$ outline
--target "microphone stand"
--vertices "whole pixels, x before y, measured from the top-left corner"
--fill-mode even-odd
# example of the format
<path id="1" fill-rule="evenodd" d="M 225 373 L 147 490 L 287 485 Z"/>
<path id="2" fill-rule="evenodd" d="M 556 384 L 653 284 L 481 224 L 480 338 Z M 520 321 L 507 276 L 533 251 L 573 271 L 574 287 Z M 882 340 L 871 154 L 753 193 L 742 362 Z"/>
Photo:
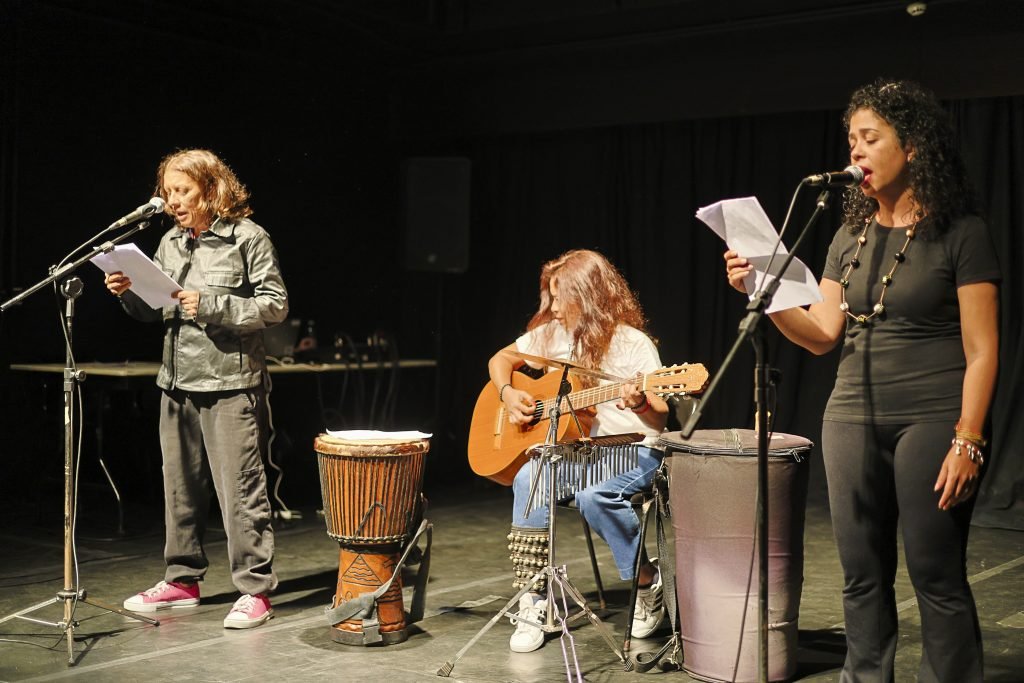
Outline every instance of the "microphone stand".
<path id="1" fill-rule="evenodd" d="M 749 340 L 754 347 L 755 357 L 754 387 L 755 391 L 757 442 L 757 489 L 755 509 L 759 564 L 758 602 L 759 622 L 758 659 L 759 683 L 768 683 L 768 505 L 768 382 L 769 370 L 764 332 L 761 325 L 766 310 L 779 287 L 783 276 L 803 241 L 828 205 L 832 189 L 825 188 L 818 196 L 814 210 L 774 277 L 767 272 L 761 289 L 756 292 L 746 308 L 747 314 L 739 325 L 739 333 L 716 375 L 700 398 L 681 432 L 682 438 L 689 439 L 703 415 L 703 405 L 709 401 L 744 342 Z M 740 633 L 740 648 L 744 636 Z"/>
<path id="2" fill-rule="evenodd" d="M 562 446 L 557 443 L 559 424 L 562 413 L 561 404 L 565 401 L 572 417 L 579 424 L 569 398 L 573 386 L 568 380 L 570 364 L 566 363 L 563 368 L 558 394 L 549 409 L 549 426 L 546 442 L 539 447 L 547 469 L 548 545 L 548 564 L 537 571 L 521 590 L 480 629 L 463 648 L 441 666 L 435 674 L 439 677 L 450 677 L 455 665 L 470 648 L 503 616 L 514 617 L 532 625 L 547 633 L 562 631 L 568 645 L 564 641 L 562 647 L 567 679 L 572 682 L 574 672 L 577 682 L 582 683 L 583 679 L 580 671 L 573 637 L 568 630 L 568 622 L 586 616 L 621 662 L 625 663 L 625 656 L 615 641 L 609 628 L 591 609 L 582 594 L 569 579 L 565 565 L 555 566 L 555 531 L 556 487 L 559 463 L 563 459 Z M 544 623 L 536 623 L 520 617 L 510 610 L 532 589 L 536 581 L 547 576 L 547 598 L 548 606 Z M 559 625 L 554 624 L 556 604 L 554 588 L 556 584 L 561 591 L 563 610 L 568 613 L 566 593 L 582 610 L 572 615 L 566 614 Z M 526 508 L 531 509 L 534 495 L 544 474 L 543 464 L 533 478 Z"/>
<path id="3" fill-rule="evenodd" d="M 73 648 L 74 630 L 80 624 L 74 618 L 77 603 L 81 602 L 156 626 L 158 621 L 87 597 L 87 592 L 77 584 L 76 559 L 74 535 L 77 513 L 76 496 L 77 462 L 75 450 L 75 395 L 80 383 L 86 379 L 85 373 L 75 367 L 72 340 L 75 301 L 85 288 L 79 277 L 64 278 L 98 254 L 111 252 L 116 245 L 149 225 L 144 221 L 120 236 L 96 246 L 87 254 L 60 267 L 51 267 L 50 275 L 16 296 L 0 305 L 0 312 L 5 311 L 47 285 L 63 280 L 60 289 L 66 301 L 64 317 L 65 347 L 65 367 L 63 376 L 64 422 L 64 587 L 53 597 L 1 618 L 0 624 L 16 618 L 56 628 L 62 631 L 67 642 L 68 666 L 75 664 Z M 57 623 L 25 616 L 60 601 L 64 603 L 63 619 Z"/>

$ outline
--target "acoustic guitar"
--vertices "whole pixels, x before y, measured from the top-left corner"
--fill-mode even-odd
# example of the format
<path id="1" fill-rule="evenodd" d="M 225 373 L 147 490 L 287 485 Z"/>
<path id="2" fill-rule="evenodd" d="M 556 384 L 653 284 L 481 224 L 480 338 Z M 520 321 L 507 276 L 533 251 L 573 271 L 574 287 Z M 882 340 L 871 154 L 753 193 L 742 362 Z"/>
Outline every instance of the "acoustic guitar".
<path id="1" fill-rule="evenodd" d="M 544 442 L 547 436 L 551 409 L 557 396 L 561 378 L 561 372 L 549 372 L 537 380 L 518 372 L 513 372 L 510 381 L 513 388 L 523 390 L 535 397 L 546 396 L 550 398 L 535 400 L 534 421 L 521 426 L 509 423 L 508 413 L 492 383 L 488 383 L 481 392 L 475 404 L 468 437 L 468 456 L 471 467 L 475 473 L 507 486 L 511 485 L 516 474 L 528 458 L 527 452 L 530 447 Z M 578 379 L 569 375 L 574 389 L 562 403 L 557 435 L 558 442 L 582 437 L 568 409 L 570 402 L 584 430 L 588 432 L 591 419 L 584 409 L 619 398 L 623 384 L 636 384 L 641 391 L 649 391 L 661 396 L 700 393 L 708 381 L 708 372 L 702 364 L 682 364 L 663 368 L 624 382 L 581 388 Z"/>

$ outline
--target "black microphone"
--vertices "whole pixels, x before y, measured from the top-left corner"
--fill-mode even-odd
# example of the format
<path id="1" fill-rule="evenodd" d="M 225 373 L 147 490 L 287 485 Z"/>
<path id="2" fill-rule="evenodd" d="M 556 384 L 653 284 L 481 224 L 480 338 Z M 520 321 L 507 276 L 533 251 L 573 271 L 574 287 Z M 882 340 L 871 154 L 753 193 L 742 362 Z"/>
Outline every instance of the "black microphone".
<path id="1" fill-rule="evenodd" d="M 808 176 L 803 180 L 803 184 L 811 186 L 834 187 L 857 186 L 861 184 L 865 178 L 865 174 L 863 169 L 856 165 L 851 165 L 839 172 L 832 172 Z"/>
<path id="2" fill-rule="evenodd" d="M 163 211 L 165 204 L 164 200 L 159 197 L 153 197 L 145 204 L 140 206 L 132 212 L 117 220 L 108 227 L 108 230 L 121 228 L 143 219 L 151 216 L 156 213 Z"/>

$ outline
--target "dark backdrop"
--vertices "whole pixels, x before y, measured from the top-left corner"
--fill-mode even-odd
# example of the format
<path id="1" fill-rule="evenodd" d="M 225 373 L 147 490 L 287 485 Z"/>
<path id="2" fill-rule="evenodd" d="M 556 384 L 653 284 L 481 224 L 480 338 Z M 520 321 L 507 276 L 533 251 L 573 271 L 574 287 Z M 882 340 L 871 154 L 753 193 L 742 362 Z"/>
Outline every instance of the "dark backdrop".
<path id="1" fill-rule="evenodd" d="M 569 248 L 586 247 L 601 250 L 619 265 L 643 301 L 664 362 L 696 361 L 717 369 L 731 344 L 745 301 L 726 285 L 719 238 L 693 216 L 696 208 L 726 197 L 757 196 L 777 226 L 782 222 L 796 180 L 815 170 L 840 166 L 847 152 L 840 111 L 600 128 L 583 131 L 490 137 L 459 141 L 437 148 L 438 152 L 467 154 L 475 164 L 472 262 L 458 306 L 474 316 L 456 335 L 461 372 L 481 378 L 488 355 L 519 333 L 536 305 L 538 264 Z M 1021 528 L 1022 465 L 1019 457 L 1024 441 L 1019 415 L 1022 365 L 1021 284 L 1012 277 L 1024 264 L 1019 228 L 1024 209 L 1018 186 L 1024 167 L 1024 97 L 958 101 L 950 106 L 970 171 L 985 206 L 1003 270 L 1000 383 L 993 409 L 993 453 L 976 518 L 979 522 Z M 777 428 L 819 440 L 821 414 L 834 377 L 838 351 L 817 358 L 786 342 L 772 328 L 769 333 L 772 363 L 784 372 L 775 410 Z M 704 427 L 752 426 L 752 351 L 741 355 L 706 414 Z M 839 215 L 834 206 L 797 255 L 819 274 Z M 796 204 L 790 241 L 813 209 L 816 193 L 806 190 Z M 452 386 L 465 392 L 455 405 L 468 404 L 479 383 L 456 375 Z M 452 411 L 452 422 L 466 421 L 466 412 Z"/>
<path id="2" fill-rule="evenodd" d="M 796 181 L 808 173 L 842 167 L 847 153 L 835 93 L 878 76 L 883 64 L 871 59 L 821 88 L 799 86 L 782 69 L 791 60 L 807 64 L 791 41 L 768 61 L 772 31 L 791 37 L 798 29 L 744 25 L 741 38 L 757 37 L 749 54 L 720 32 L 686 53 L 687 34 L 666 60 L 652 37 L 630 61 L 588 60 L 579 43 L 557 53 L 558 70 L 545 74 L 545 50 L 500 52 L 500 72 L 469 52 L 454 60 L 424 53 L 422 35 L 413 47 L 354 20 L 347 3 L 85 3 L 9 0 L 1 5 L 0 286 L 4 297 L 44 276 L 50 262 L 150 196 L 158 158 L 179 147 L 208 146 L 228 160 L 253 192 L 254 218 L 268 228 L 278 248 L 296 317 L 314 318 L 323 343 L 337 330 L 362 339 L 380 328 L 394 333 L 403 356 L 439 358 L 439 374 L 410 374 L 403 380 L 401 422 L 436 432 L 429 476 L 435 484 L 490 486 L 469 474 L 463 448 L 471 403 L 485 381 L 488 355 L 520 332 L 536 304 L 538 265 L 568 248 L 597 248 L 618 264 L 641 297 L 665 362 L 695 361 L 716 369 L 735 334 L 744 299 L 725 286 L 718 239 L 692 217 L 697 207 L 727 197 L 756 195 L 774 221 L 780 221 Z M 983 51 L 961 54 L 957 73 L 920 70 L 920 61 L 886 61 L 885 73 L 917 76 L 948 98 L 972 175 L 982 194 L 1007 277 L 1022 265 L 1020 185 L 1024 160 L 1024 105 L 1012 69 L 995 79 Z M 60 481 L 58 386 L 6 370 L 10 361 L 60 361 L 62 354 L 54 297 L 43 292 L 0 319 L 4 494 L 32 498 L 36 481 Z M 400 161 L 413 156 L 463 156 L 472 162 L 470 264 L 463 274 L 406 271 L 403 267 Z M 1021 283 L 1004 281 L 1000 392 L 994 410 L 994 451 L 977 518 L 986 523 L 1020 526 L 1022 434 L 1019 413 Z M 86 266 L 76 339 L 79 360 L 156 359 L 160 330 L 127 320 L 103 290 L 99 272 Z M 834 374 L 835 356 L 814 358 L 771 334 L 771 355 L 784 374 L 776 411 L 778 428 L 817 439 L 820 417 Z M 289 503 L 306 504 L 317 496 L 308 443 L 324 421 L 317 408 L 340 388 L 283 379 L 274 395 L 286 446 Z M 127 493 L 151 503 L 156 473 L 154 391 L 139 399 L 113 400 L 107 417 L 113 421 L 119 476 L 136 483 Z M 751 425 L 751 354 L 743 354 L 707 414 L 705 427 Z M 837 221 L 834 210 L 824 218 L 800 256 L 817 272 Z M 679 96 L 699 54 L 699 83 L 716 83 L 708 97 Z M 743 84 L 760 83 L 756 96 L 738 100 L 721 85 L 743 68 Z M 901 48 L 924 62 L 953 29 L 939 26 L 918 49 Z M 802 225 L 814 200 L 809 194 L 798 201 L 795 222 Z M 152 251 L 162 227 L 136 240 Z M 985 33 L 974 23 L 965 37 L 983 45 Z M 628 79 L 654 62 L 649 83 Z M 998 26 L 1000 51 L 1010 42 L 1005 21 Z M 771 78 L 787 84 L 773 100 Z M 430 34 L 434 46 L 447 44 L 444 32 Z M 672 70 L 683 53 L 690 71 Z M 786 107 L 796 89 L 803 94 L 797 106 Z M 971 73 L 986 74 L 982 93 Z"/>

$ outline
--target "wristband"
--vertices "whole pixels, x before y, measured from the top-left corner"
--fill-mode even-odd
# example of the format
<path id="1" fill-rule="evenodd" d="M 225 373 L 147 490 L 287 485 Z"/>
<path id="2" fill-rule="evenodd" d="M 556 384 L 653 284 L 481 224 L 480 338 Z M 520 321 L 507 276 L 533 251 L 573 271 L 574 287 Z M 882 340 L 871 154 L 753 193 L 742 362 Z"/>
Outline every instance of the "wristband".
<path id="1" fill-rule="evenodd" d="M 650 403 L 648 400 L 645 392 L 641 393 L 643 400 L 640 404 L 631 408 L 634 414 L 641 414 L 647 411 L 650 407 Z"/>
<path id="2" fill-rule="evenodd" d="M 503 402 L 503 393 L 506 388 L 511 386 L 511 384 L 509 383 L 505 383 L 499 390 L 499 402 Z"/>

